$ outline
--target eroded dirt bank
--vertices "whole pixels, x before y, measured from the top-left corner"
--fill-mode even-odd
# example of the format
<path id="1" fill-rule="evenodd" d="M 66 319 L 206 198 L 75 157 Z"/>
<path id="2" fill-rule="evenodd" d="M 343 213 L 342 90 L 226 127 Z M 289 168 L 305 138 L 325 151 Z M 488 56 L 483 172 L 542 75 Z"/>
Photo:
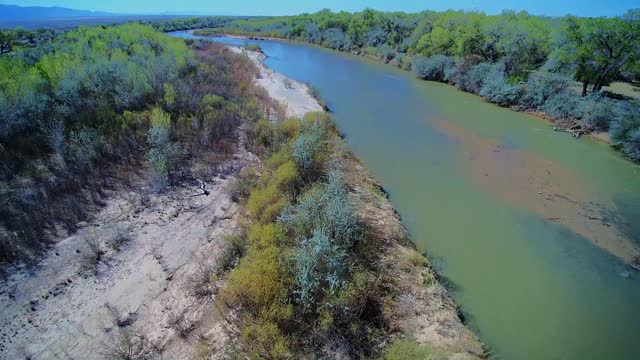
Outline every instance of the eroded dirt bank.
<path id="1" fill-rule="evenodd" d="M 120 347 L 135 347 L 132 353 L 160 354 L 173 359 L 194 358 L 198 342 L 206 343 L 212 349 L 221 348 L 225 337 L 218 319 L 213 315 L 212 298 L 216 285 L 208 285 L 208 275 L 225 243 L 223 237 L 236 232 L 240 213 L 238 205 L 231 200 L 227 189 L 241 168 L 255 163 L 255 157 L 245 149 L 243 134 L 233 158 L 220 164 L 216 176 L 204 180 L 209 195 L 205 197 L 194 182 L 185 182 L 163 194 L 145 194 L 143 190 L 118 194 L 88 223 L 83 224 L 77 233 L 57 240 L 55 245 L 43 258 L 37 267 L 15 273 L 2 284 L 0 301 L 3 310 L 0 316 L 0 352 L 5 359 L 34 358 L 38 359 L 67 358 L 85 359 L 113 357 L 113 352 L 126 351 Z"/>

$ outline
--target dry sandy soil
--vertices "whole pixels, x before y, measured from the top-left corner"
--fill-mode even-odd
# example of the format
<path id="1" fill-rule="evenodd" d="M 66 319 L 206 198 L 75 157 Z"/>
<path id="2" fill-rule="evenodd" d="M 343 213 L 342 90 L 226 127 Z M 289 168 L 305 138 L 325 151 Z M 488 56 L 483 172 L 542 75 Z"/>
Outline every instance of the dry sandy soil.
<path id="1" fill-rule="evenodd" d="M 212 304 L 215 286 L 207 287 L 208 275 L 201 281 L 202 275 L 209 272 L 225 244 L 223 237 L 238 230 L 239 206 L 229 198 L 228 187 L 239 170 L 256 162 L 256 156 L 246 151 L 243 136 L 233 158 L 220 165 L 219 176 L 204 180 L 210 194 L 206 197 L 195 183 L 181 184 L 163 194 L 143 195 L 143 191 L 122 193 L 109 200 L 107 205 L 73 235 L 59 238 L 36 267 L 17 271 L 2 283 L 0 301 L 3 310 L 0 316 L 0 355 L 6 359 L 30 358 L 43 359 L 83 359 L 106 358 L 122 344 L 140 348 L 131 351 L 162 355 L 169 359 L 191 358 L 195 356 L 195 342 L 205 342 L 213 349 L 220 349 L 225 339 L 221 324 L 215 317 Z M 97 245 L 102 253 L 97 261 L 94 250 Z"/>
<path id="2" fill-rule="evenodd" d="M 322 107 L 318 103 L 313 97 L 309 95 L 309 87 L 305 84 L 288 78 L 282 74 L 274 71 L 268 68 L 264 65 L 265 55 L 261 53 L 244 49 L 237 47 L 229 47 L 232 51 L 244 54 L 251 58 L 258 67 L 260 75 L 256 81 L 256 84 L 266 89 L 272 98 L 286 106 L 286 115 L 289 117 L 302 117 L 306 112 L 322 111 Z"/>

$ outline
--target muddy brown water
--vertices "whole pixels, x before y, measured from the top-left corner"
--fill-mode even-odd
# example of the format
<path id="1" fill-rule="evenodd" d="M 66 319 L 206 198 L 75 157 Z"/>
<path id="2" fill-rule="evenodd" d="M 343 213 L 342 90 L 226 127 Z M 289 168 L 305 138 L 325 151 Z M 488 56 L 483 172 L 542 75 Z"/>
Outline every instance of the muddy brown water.
<path id="1" fill-rule="evenodd" d="M 496 359 L 639 359 L 640 353 L 640 275 L 628 265 L 640 252 L 640 167 L 624 159 L 605 144 L 587 138 L 576 140 L 566 134 L 553 131 L 547 122 L 532 116 L 497 107 L 474 95 L 463 93 L 448 85 L 417 80 L 409 73 L 362 58 L 315 47 L 276 41 L 248 41 L 240 39 L 219 38 L 214 40 L 239 45 L 257 42 L 269 57 L 266 65 L 293 78 L 316 86 L 330 105 L 338 125 L 356 154 L 381 182 L 404 219 L 414 240 L 428 255 L 446 280 L 468 323 L 490 348 Z M 173 33 L 181 37 L 194 37 L 186 33 Z"/>

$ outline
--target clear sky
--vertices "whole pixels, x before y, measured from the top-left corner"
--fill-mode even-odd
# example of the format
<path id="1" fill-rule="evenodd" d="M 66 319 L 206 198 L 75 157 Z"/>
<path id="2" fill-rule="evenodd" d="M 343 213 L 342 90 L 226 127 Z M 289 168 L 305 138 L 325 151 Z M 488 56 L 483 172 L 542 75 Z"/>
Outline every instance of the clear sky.
<path id="1" fill-rule="evenodd" d="M 0 4 L 11 4 L 23 6 L 59 6 L 77 9 L 123 13 L 160 13 L 164 12 L 175 13 L 256 15 L 284 15 L 314 12 L 323 8 L 329 8 L 333 10 L 358 11 L 366 7 L 389 11 L 394 10 L 410 12 L 425 10 L 445 10 L 449 9 L 480 10 L 490 14 L 499 12 L 503 9 L 526 10 L 531 13 L 555 16 L 561 16 L 569 13 L 580 16 L 613 16 L 622 14 L 631 8 L 640 8 L 640 0 L 368 0 L 202 0 L 0 0 Z"/>

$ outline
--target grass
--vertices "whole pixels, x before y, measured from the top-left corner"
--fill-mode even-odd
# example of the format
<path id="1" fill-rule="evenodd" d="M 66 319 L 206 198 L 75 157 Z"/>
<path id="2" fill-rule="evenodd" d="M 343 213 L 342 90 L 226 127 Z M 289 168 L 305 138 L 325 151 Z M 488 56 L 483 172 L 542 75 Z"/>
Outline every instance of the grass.
<path id="1" fill-rule="evenodd" d="M 632 83 L 624 82 L 614 82 L 607 86 L 603 87 L 603 90 L 611 93 L 620 95 L 631 98 L 640 99 L 640 85 Z"/>

